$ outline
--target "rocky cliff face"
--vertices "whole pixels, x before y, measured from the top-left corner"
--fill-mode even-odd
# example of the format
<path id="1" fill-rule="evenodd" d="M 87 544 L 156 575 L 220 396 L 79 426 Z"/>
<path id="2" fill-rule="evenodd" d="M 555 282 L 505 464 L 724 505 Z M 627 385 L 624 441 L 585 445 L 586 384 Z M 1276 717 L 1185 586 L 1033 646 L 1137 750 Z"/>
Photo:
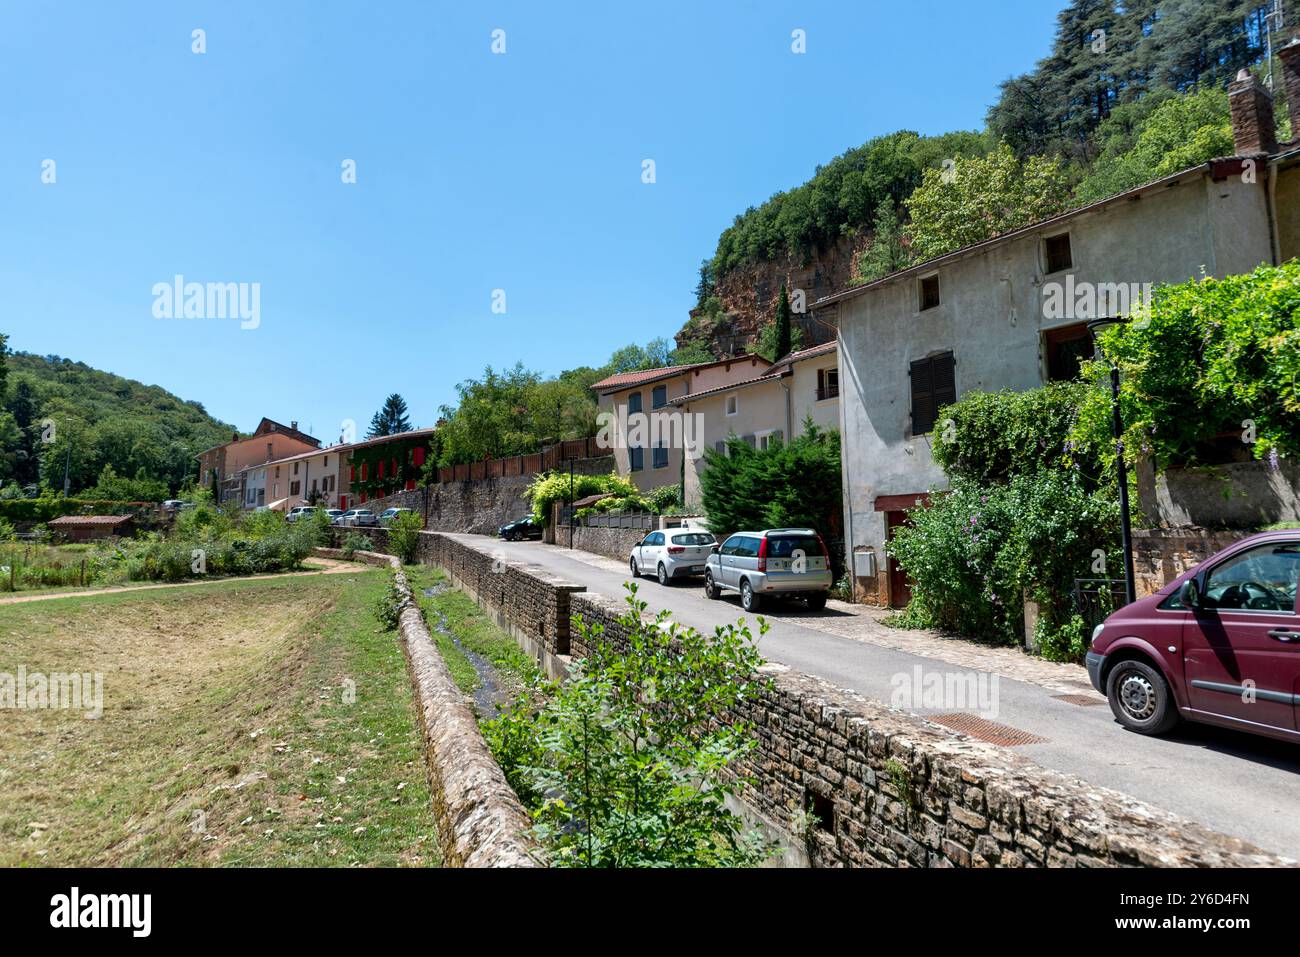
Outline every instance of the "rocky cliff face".
<path id="1" fill-rule="evenodd" d="M 794 290 L 803 290 L 806 306 L 848 287 L 856 257 L 863 244 L 862 236 L 845 237 L 833 247 L 815 251 L 809 256 L 791 253 L 775 261 L 746 264 L 716 279 L 716 294 L 727 316 L 720 321 L 711 321 L 693 309 L 691 319 L 675 337 L 679 347 L 695 341 L 702 343 L 719 358 L 745 352 L 757 344 L 760 331 L 774 320 L 781 284 L 785 283 L 794 305 Z M 834 330 L 813 318 L 808 308 L 803 314 L 796 313 L 794 318 L 802 330 L 805 347 L 834 340 Z"/>

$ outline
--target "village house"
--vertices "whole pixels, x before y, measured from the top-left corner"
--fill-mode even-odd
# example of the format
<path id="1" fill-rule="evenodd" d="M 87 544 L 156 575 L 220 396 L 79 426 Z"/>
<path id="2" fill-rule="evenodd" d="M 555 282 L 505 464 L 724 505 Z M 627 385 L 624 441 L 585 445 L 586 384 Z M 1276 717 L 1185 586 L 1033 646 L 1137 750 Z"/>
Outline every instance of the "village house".
<path id="1" fill-rule="evenodd" d="M 356 507 L 401 492 L 415 492 L 421 483 L 425 466 L 432 453 L 432 441 L 437 429 L 423 428 L 357 442 L 345 448 L 348 460 L 340 481 L 342 508 Z"/>
<path id="2" fill-rule="evenodd" d="M 769 369 L 772 363 L 757 355 L 747 354 L 728 359 L 613 375 L 591 385 L 598 396 L 601 445 L 613 454 L 618 474 L 631 479 L 641 492 L 681 483 L 689 445 L 693 455 L 700 451 L 702 438 L 695 424 L 699 419 L 684 416 L 673 400 L 757 378 Z"/>
<path id="3" fill-rule="evenodd" d="M 1273 103 L 1267 89 L 1245 74 L 1229 88 L 1237 156 L 1208 162 L 1099 202 L 962 249 L 816 302 L 813 312 L 838 327 L 846 550 L 858 600 L 901 608 L 911 596 L 906 576 L 884 550 L 895 529 L 906 522 L 906 511 L 947 483 L 930 450 L 944 435 L 937 411 L 971 391 L 1023 390 L 1076 376 L 1079 360 L 1094 352 L 1086 321 L 1132 314 L 1152 285 L 1249 272 L 1262 264 L 1284 262 L 1300 253 L 1300 142 L 1280 148 L 1273 134 Z M 1294 130 L 1300 131 L 1300 47 L 1281 50 Z"/>
<path id="4" fill-rule="evenodd" d="M 837 345 L 833 342 L 791 353 L 752 378 L 682 395 L 668 403 L 688 415 L 696 415 L 703 429 L 701 447 L 725 454 L 728 441 L 734 437 L 756 448 L 765 449 L 774 441 L 787 441 L 802 434 L 808 421 L 822 429 L 838 429 L 840 425 Z M 701 505 L 700 475 L 707 466 L 704 458 L 687 456 L 684 465 L 684 502 L 689 509 Z"/>
<path id="5" fill-rule="evenodd" d="M 322 508 L 347 508 L 348 491 L 346 481 L 350 445 L 338 445 L 283 458 L 245 470 L 245 507 L 266 506 L 278 511 L 286 511 L 294 506 L 314 504 Z M 254 492 L 259 500 L 249 504 Z"/>
<path id="6" fill-rule="evenodd" d="M 319 448 L 319 440 L 298 430 L 296 421 L 287 426 L 264 417 L 251 436 L 242 438 L 236 433 L 229 442 L 205 450 L 198 455 L 200 484 L 213 489 L 218 503 L 232 502 L 246 504 L 246 493 L 243 483 L 249 466 L 264 464 L 277 459 Z"/>

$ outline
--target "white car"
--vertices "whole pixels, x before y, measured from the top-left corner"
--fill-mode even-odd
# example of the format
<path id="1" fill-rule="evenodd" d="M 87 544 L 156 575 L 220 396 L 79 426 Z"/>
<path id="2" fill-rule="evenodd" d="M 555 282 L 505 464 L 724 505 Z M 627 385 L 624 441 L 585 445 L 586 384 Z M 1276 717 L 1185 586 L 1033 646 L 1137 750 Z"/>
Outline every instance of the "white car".
<path id="1" fill-rule="evenodd" d="M 661 585 L 668 585 L 673 579 L 700 575 L 704 574 L 709 555 L 716 544 L 715 536 L 705 532 L 676 529 L 670 529 L 651 532 L 632 549 L 629 564 L 633 578 L 646 574 L 653 574 Z"/>
<path id="2" fill-rule="evenodd" d="M 328 516 L 331 524 L 338 524 L 338 520 L 344 515 L 344 511 L 336 508 L 325 509 L 326 516 Z"/>
<path id="3" fill-rule="evenodd" d="M 295 523 L 299 517 L 307 516 L 308 517 L 317 510 L 314 506 L 296 506 L 291 508 L 286 517 L 286 521 L 290 523 Z"/>

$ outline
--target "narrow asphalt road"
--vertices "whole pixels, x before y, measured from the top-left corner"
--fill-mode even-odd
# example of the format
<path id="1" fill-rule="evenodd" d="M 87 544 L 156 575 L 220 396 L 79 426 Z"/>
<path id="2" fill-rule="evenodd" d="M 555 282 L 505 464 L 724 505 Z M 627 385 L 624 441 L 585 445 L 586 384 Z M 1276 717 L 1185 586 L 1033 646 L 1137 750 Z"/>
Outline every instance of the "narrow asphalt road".
<path id="1" fill-rule="evenodd" d="M 1280 855 L 1300 859 L 1300 748 L 1241 733 L 1185 723 L 1170 736 L 1150 739 L 1127 731 L 1117 724 L 1107 706 L 1082 706 L 1058 700 L 1059 690 L 1001 677 L 998 681 L 997 714 L 985 716 L 1047 740 L 1043 743 L 1023 745 L 1013 749 L 1043 766 L 1078 775 L 1090 783 L 1119 791 Z M 765 657 L 888 704 L 895 689 L 894 676 L 933 673 L 970 675 L 970 670 L 933 657 L 923 657 L 862 640 L 840 637 L 799 624 L 801 618 L 837 612 L 812 613 L 793 602 L 772 607 L 771 629 L 758 646 Z M 594 592 L 621 599 L 630 574 L 607 565 L 573 558 L 565 549 L 536 542 L 508 543 L 484 536 L 454 535 L 464 542 L 504 555 L 508 560 L 535 563 Z M 640 594 L 652 612 L 666 608 L 678 620 L 704 631 L 739 619 L 743 613 L 734 594 L 716 602 L 706 599 L 698 583 L 689 581 L 664 588 L 651 579 L 640 579 Z M 910 707 L 918 715 L 978 709 Z M 1079 684 L 1087 686 L 1086 671 L 1078 669 Z"/>

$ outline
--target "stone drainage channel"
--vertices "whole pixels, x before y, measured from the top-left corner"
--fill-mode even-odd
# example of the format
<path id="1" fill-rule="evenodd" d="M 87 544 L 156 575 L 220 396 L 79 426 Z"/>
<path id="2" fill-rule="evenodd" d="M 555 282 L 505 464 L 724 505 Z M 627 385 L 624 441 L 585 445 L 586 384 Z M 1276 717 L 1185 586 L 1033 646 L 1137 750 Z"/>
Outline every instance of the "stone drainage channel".
<path id="1" fill-rule="evenodd" d="M 480 718 L 489 719 L 495 718 L 512 700 L 512 696 L 503 686 L 491 661 L 466 647 L 459 638 L 448 626 L 445 615 L 432 609 L 426 609 L 425 617 L 432 629 L 449 639 L 471 664 L 479 679 L 478 686 L 471 697 L 474 707 Z M 439 583 L 422 591 L 424 597 L 433 598 L 448 590 L 446 583 Z M 431 616 L 436 620 L 428 621 Z"/>

